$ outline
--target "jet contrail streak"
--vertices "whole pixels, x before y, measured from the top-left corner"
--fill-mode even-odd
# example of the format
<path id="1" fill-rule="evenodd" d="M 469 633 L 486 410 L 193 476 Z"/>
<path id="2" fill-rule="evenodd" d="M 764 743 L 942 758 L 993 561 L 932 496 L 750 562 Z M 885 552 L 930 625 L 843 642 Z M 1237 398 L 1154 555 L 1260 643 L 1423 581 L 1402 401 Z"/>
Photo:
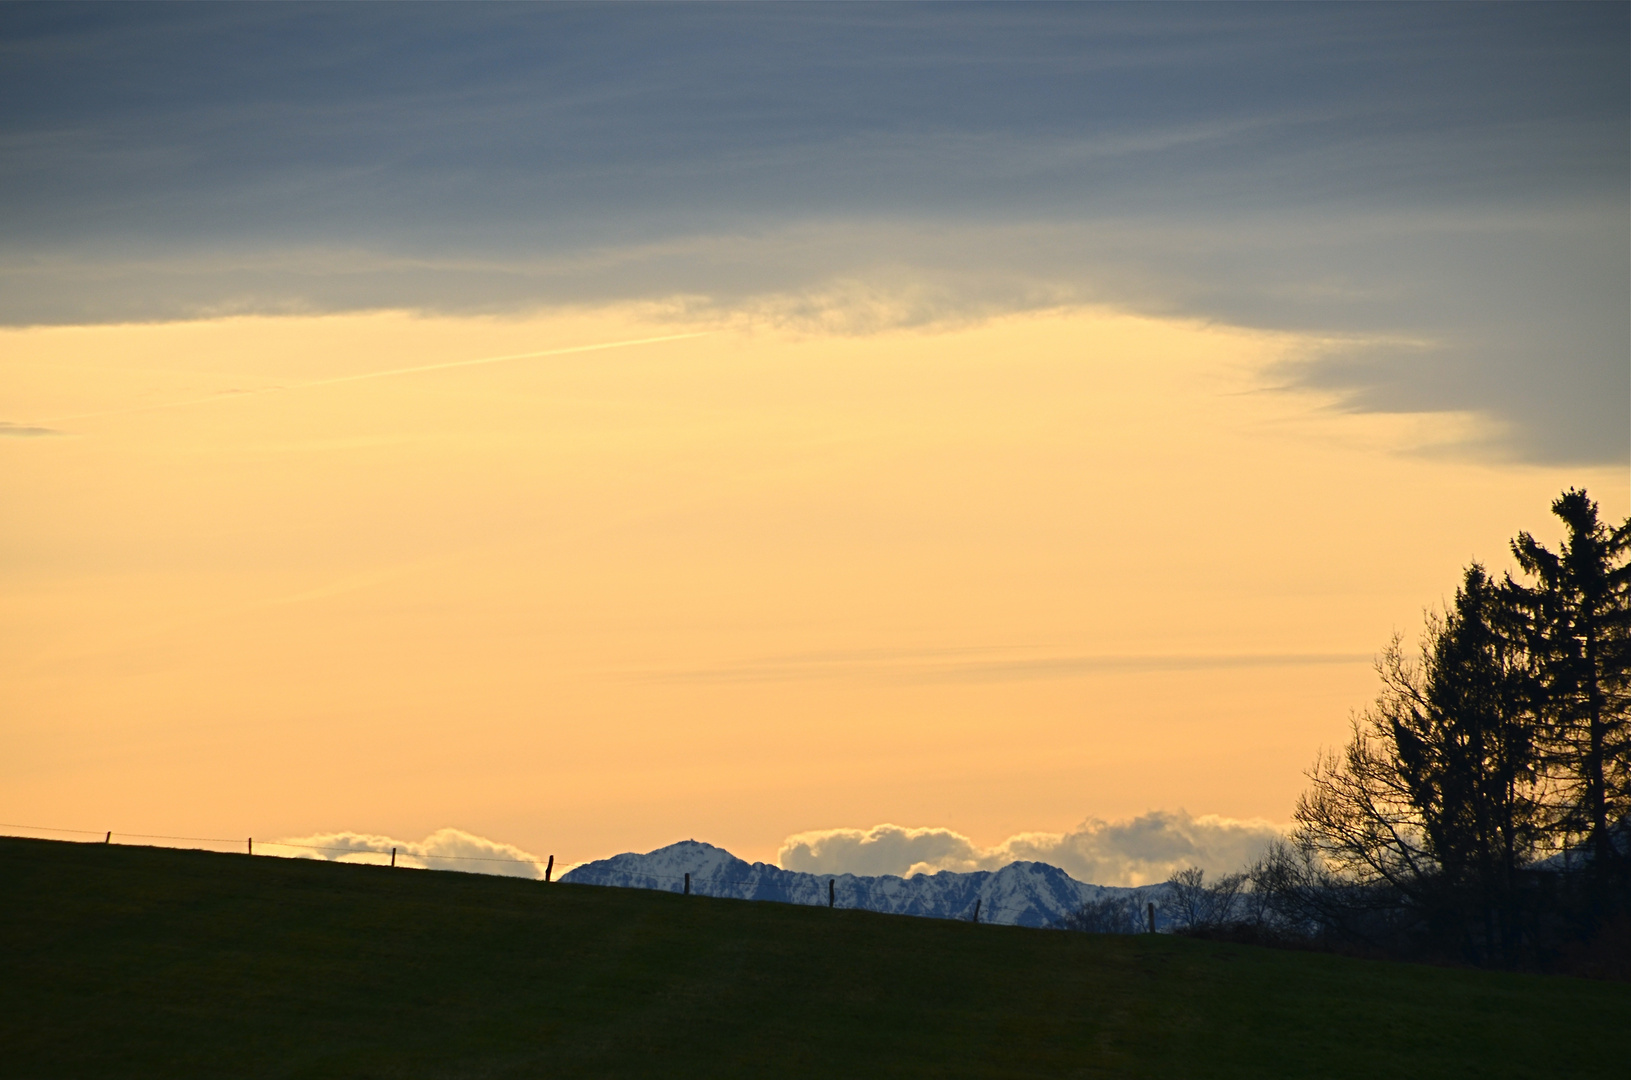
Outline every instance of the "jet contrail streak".
<path id="1" fill-rule="evenodd" d="M 223 392 L 201 397 L 157 404 L 56 417 L 35 423 L 46 424 L 80 419 L 154 411 L 278 391 L 299 390 L 370 379 L 536 358 L 582 353 L 695 338 L 709 335 L 715 331 L 698 331 L 684 333 L 544 350 L 384 370 L 294 384 L 249 390 Z"/>
<path id="2" fill-rule="evenodd" d="M 606 350 L 616 348 L 686 339 L 704 336 L 714 331 L 700 331 L 687 333 L 547 350 L 410 367 L 358 374 L 298 384 L 290 389 L 321 386 L 428 371 L 465 367 L 523 359 Z"/>

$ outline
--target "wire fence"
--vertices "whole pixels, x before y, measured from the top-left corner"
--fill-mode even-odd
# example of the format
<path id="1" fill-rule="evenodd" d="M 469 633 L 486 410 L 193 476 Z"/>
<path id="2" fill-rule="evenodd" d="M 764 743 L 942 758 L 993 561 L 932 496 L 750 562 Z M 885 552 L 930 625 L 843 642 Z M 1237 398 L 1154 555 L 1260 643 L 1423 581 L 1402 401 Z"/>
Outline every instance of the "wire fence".
<path id="1" fill-rule="evenodd" d="M 774 868 L 747 878 L 724 878 L 702 874 L 664 874 L 607 867 L 590 869 L 586 865 L 567 869 L 561 876 L 583 869 L 579 883 L 612 887 L 643 888 L 614 881 L 585 880 L 591 878 L 638 879 L 662 884 L 660 891 L 685 891 L 696 895 L 730 899 L 754 899 L 750 896 L 729 895 L 718 891 L 721 886 L 756 890 L 775 881 L 776 875 L 802 873 Z M 122 840 L 157 840 L 242 846 L 245 853 L 253 855 L 256 846 L 353 855 L 371 855 L 394 860 L 399 848 L 384 849 L 346 845 L 320 845 L 241 838 L 215 838 L 58 828 L 0 823 L 0 829 L 101 837 L 100 843 L 112 844 L 116 835 Z M 1035 905 L 992 904 L 984 896 L 966 900 L 959 915 L 938 917 L 989 922 L 1009 914 L 1021 917 L 1034 912 L 1047 926 L 1056 921 Z M 545 865 L 544 860 L 486 856 L 439 855 L 399 846 L 404 856 L 418 860 L 515 864 L 538 868 Z M 775 902 L 791 903 L 797 906 L 838 907 L 837 876 L 827 878 L 827 895 L 823 898 L 817 876 L 814 899 L 775 898 Z M 852 885 L 843 890 L 849 894 L 845 909 L 928 916 L 927 912 L 864 905 Z M 547 864 L 553 869 L 554 858 L 550 856 Z"/>
<path id="2" fill-rule="evenodd" d="M 0 823 L 0 829 L 15 829 L 31 832 L 49 832 L 104 837 L 103 843 L 112 843 L 114 837 L 126 839 L 164 840 L 244 846 L 247 853 L 253 853 L 253 847 L 275 847 L 344 854 L 390 856 L 396 849 L 385 849 L 347 845 L 317 845 L 286 841 L 257 840 L 253 837 L 239 838 L 211 838 L 157 834 L 141 834 L 121 832 L 54 828 Z M 472 862 L 488 862 L 535 866 L 543 865 L 545 860 L 521 859 L 493 856 L 465 856 L 436 854 L 413 849 L 412 845 L 398 845 L 403 856 L 412 858 Z"/>

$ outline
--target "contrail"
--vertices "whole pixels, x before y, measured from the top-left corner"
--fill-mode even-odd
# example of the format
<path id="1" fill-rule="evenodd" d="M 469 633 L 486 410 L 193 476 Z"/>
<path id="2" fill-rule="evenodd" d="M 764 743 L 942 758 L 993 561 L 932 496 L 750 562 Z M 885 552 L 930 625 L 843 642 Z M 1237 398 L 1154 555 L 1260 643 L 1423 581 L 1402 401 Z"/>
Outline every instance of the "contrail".
<path id="1" fill-rule="evenodd" d="M 298 384 L 293 389 L 321 386 L 435 370 L 456 368 L 531 358 L 598 351 L 631 346 L 687 339 L 708 335 L 714 331 L 692 332 L 590 345 L 567 347 L 555 349 L 402 368 L 340 377 Z"/>
<path id="2" fill-rule="evenodd" d="M 697 331 L 684 333 L 568 347 L 399 368 L 311 381 L 284 386 L 273 386 L 250 390 L 227 391 L 196 398 L 157 404 L 55 417 L 35 422 L 44 424 L 113 415 L 119 415 L 161 410 L 263 393 L 305 389 L 378 378 L 392 377 L 414 373 L 474 366 L 526 359 L 590 352 L 695 338 L 709 335 L 715 331 Z"/>

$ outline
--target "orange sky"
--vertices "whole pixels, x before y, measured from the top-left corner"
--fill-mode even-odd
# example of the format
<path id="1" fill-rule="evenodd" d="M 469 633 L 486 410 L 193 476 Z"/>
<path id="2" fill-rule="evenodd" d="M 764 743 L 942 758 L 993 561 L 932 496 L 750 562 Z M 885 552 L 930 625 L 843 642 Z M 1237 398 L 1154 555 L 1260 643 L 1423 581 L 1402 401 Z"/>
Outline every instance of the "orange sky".
<path id="1" fill-rule="evenodd" d="M 1521 528 L 1555 540 L 1547 504 L 1566 485 L 1585 485 L 1615 520 L 1629 508 L 1624 471 L 1479 463 L 1446 447 L 1471 429 L 1464 417 L 1345 415 L 1315 396 L 1274 391 L 1267 367 L 1322 347 L 1298 338 L 1075 309 L 948 327 L 846 336 L 751 319 L 695 326 L 653 309 L 616 308 L 500 319 L 373 314 L 0 331 L 0 416 L 63 434 L 0 438 L 0 502 L 7 514 L 0 568 L 0 811 L 8 823 L 203 836 L 290 835 L 349 828 L 415 837 L 451 825 L 575 862 L 694 836 L 763 860 L 792 832 L 887 822 L 955 828 L 982 842 L 1158 808 L 1286 821 L 1310 759 L 1374 693 L 1367 657 L 1454 589 L 1460 567 L 1475 557 L 1504 569 L 1506 540 Z M 705 336 L 424 371 L 400 369 L 702 331 Z"/>

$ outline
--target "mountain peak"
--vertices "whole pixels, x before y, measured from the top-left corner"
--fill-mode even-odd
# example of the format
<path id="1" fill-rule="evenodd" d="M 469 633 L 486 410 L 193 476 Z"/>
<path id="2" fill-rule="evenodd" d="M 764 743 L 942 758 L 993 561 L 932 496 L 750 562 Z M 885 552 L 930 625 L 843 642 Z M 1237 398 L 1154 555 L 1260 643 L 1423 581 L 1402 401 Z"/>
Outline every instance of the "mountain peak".
<path id="1" fill-rule="evenodd" d="M 995 871 L 942 871 L 910 877 L 801 873 L 761 863 L 751 864 L 714 845 L 689 838 L 643 854 L 627 853 L 580 865 L 561 878 L 564 883 L 683 891 L 688 874 L 692 893 L 699 895 L 826 906 L 830 895 L 839 907 L 952 919 L 971 919 L 978 902 L 981 922 L 1038 927 L 1052 925 L 1086 903 L 1121 894 L 1160 899 L 1166 887 L 1116 888 L 1078 882 L 1056 866 L 1034 861 L 1013 862 Z"/>

